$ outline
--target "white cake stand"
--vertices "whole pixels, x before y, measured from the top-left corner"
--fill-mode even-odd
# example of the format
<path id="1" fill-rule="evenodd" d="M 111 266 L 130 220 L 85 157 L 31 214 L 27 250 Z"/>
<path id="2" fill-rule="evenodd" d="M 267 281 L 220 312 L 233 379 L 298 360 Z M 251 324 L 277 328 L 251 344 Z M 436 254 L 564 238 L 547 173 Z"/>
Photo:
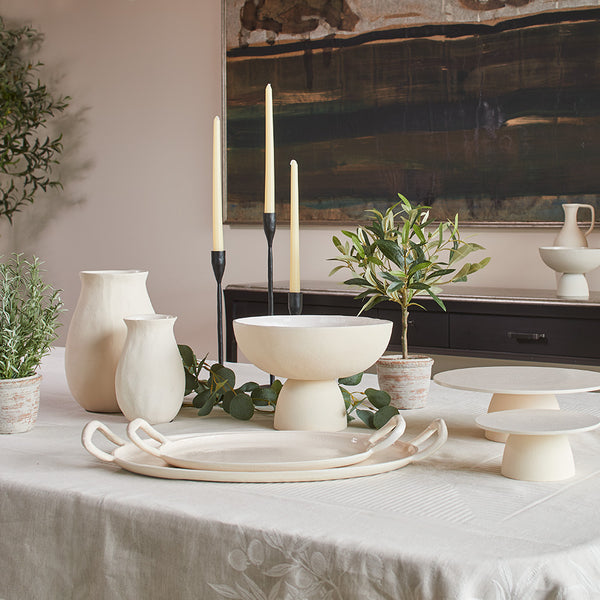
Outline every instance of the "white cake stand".
<path id="1" fill-rule="evenodd" d="M 438 384 L 452 388 L 493 394 L 488 409 L 488 413 L 516 409 L 560 409 L 556 394 L 588 392 L 600 389 L 600 372 L 578 369 L 551 367 L 517 366 L 494 366 L 492 367 L 476 367 L 452 370 L 436 374 L 433 379 Z M 486 437 L 494 441 L 505 442 L 508 434 L 486 430 Z"/>
<path id="2" fill-rule="evenodd" d="M 600 419 L 589 414 L 548 409 L 526 409 L 501 411 L 480 416 L 476 419 L 476 423 L 487 431 L 491 431 L 508 435 L 502 460 L 501 473 L 507 477 L 520 480 L 535 481 L 557 481 L 567 479 L 575 475 L 575 466 L 568 436 L 597 428 L 600 424 Z"/>

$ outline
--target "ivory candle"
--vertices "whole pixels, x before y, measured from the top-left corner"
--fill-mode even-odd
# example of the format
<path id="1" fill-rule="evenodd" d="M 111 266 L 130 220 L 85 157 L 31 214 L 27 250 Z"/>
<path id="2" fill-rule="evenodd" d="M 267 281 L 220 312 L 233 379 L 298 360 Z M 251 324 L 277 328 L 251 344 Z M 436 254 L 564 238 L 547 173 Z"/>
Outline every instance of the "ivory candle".
<path id="1" fill-rule="evenodd" d="M 267 84 L 265 91 L 265 198 L 264 213 L 275 213 L 275 189 L 274 166 L 274 144 L 273 121 L 273 113 L 272 90 L 271 84 Z"/>
<path id="2" fill-rule="evenodd" d="M 213 251 L 224 251 L 223 234 L 222 211 L 222 180 L 221 163 L 222 159 L 221 150 L 221 125 L 219 116 L 215 116 L 213 124 L 213 186 L 212 190 L 213 212 Z"/>
<path id="3" fill-rule="evenodd" d="M 290 260 L 290 276 L 289 291 L 293 293 L 300 293 L 300 277 L 299 254 L 299 201 L 298 178 L 298 165 L 295 159 L 290 162 Z"/>

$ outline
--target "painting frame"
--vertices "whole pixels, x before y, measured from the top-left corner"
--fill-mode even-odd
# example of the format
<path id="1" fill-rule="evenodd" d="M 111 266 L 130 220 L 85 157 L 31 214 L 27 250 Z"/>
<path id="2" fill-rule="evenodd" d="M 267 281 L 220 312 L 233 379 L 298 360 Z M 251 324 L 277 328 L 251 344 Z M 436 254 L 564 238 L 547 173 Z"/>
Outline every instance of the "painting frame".
<path id="1" fill-rule="evenodd" d="M 493 175 L 501 192 L 497 197 L 483 198 L 489 203 L 485 209 L 473 207 L 472 190 L 465 192 L 462 198 L 430 193 L 426 185 L 403 184 L 411 179 L 394 167 L 378 170 L 368 167 L 344 174 L 337 152 L 351 146 L 366 145 L 365 139 L 369 139 L 372 146 L 381 145 L 389 138 L 394 145 L 407 131 L 397 134 L 395 141 L 385 130 L 387 122 L 379 117 L 386 112 L 398 122 L 399 106 L 409 106 L 410 90 L 401 90 L 391 107 L 363 108 L 366 115 L 364 122 L 357 125 L 355 138 L 333 143 L 325 136 L 315 137 L 318 133 L 327 132 L 327 122 L 339 120 L 341 130 L 348 129 L 348 116 L 336 112 L 335 102 L 323 107 L 310 105 L 312 125 L 307 127 L 302 113 L 302 100 L 310 95 L 306 90 L 296 95 L 301 101 L 291 101 L 294 97 L 292 84 L 274 85 L 276 147 L 283 149 L 276 167 L 276 204 L 278 216 L 285 221 L 290 211 L 286 196 L 289 185 L 286 168 L 291 158 L 297 158 L 295 150 L 300 153 L 301 220 L 304 224 L 334 226 L 362 222 L 365 209 L 374 208 L 382 210 L 396 201 L 395 193 L 405 193 L 411 201 L 431 205 L 437 218 L 451 218 L 458 212 L 462 225 L 481 227 L 540 227 L 555 226 L 563 220 L 561 204 L 568 202 L 592 204 L 600 216 L 600 181 L 594 178 L 596 167 L 600 173 L 600 146 L 595 140 L 600 138 L 600 107 L 590 99 L 596 90 L 600 90 L 600 50 L 593 58 L 593 68 L 583 96 L 577 83 L 574 91 L 562 84 L 555 91 L 554 97 L 562 96 L 585 97 L 570 113 L 567 101 L 552 114 L 547 111 L 544 98 L 551 97 L 547 89 L 528 95 L 521 90 L 512 91 L 512 113 L 503 117 L 501 104 L 484 112 L 478 127 L 471 131 L 473 139 L 489 134 L 490 138 L 506 131 L 506 123 L 525 132 L 510 144 L 522 145 L 530 140 L 532 131 L 543 121 L 535 121 L 535 113 L 546 111 L 543 122 L 549 131 L 553 129 L 568 133 L 562 139 L 550 140 L 549 146 L 558 158 L 554 162 L 542 163 L 537 179 L 541 192 L 520 194 L 518 184 L 506 194 L 504 188 L 510 181 L 512 170 L 499 168 Z M 222 0 L 223 35 L 223 109 L 226 123 L 224 151 L 225 158 L 226 222 L 233 225 L 258 224 L 262 223 L 264 139 L 263 87 L 276 77 L 277 83 L 293 79 L 293 69 L 275 61 L 268 75 L 259 75 L 260 67 L 276 56 L 294 57 L 297 66 L 301 60 L 305 66 L 309 54 L 314 64 L 328 53 L 330 63 L 347 48 L 368 48 L 369 54 L 391 55 L 389 40 L 401 30 L 402 37 L 395 50 L 403 44 L 406 49 L 411 40 L 421 47 L 430 46 L 417 61 L 414 56 L 414 48 L 410 48 L 412 62 L 423 72 L 428 71 L 423 56 L 431 53 L 432 39 L 438 39 L 442 30 L 448 45 L 464 38 L 469 29 L 473 44 L 482 44 L 493 37 L 516 31 L 513 37 L 523 36 L 523 31 L 545 32 L 551 44 L 554 36 L 561 34 L 561 49 L 572 54 L 579 50 L 567 44 L 565 38 L 573 40 L 581 33 L 582 25 L 589 28 L 588 39 L 600 33 L 600 8 L 583 0 L 568 0 L 573 6 L 559 12 L 534 10 L 538 0 L 522 0 L 533 9 L 517 19 L 499 16 L 501 9 L 493 12 L 485 23 L 454 23 L 435 26 L 423 23 L 375 32 L 386 41 L 374 41 L 371 31 L 352 35 L 339 31 L 337 36 L 294 40 L 292 34 L 271 40 L 237 49 L 231 46 L 233 13 L 245 2 L 264 3 L 270 0 Z M 391 182 L 380 196 L 366 194 L 366 199 L 362 201 L 360 181 L 369 181 L 369 173 L 376 173 L 380 177 L 371 177 L 371 181 L 388 178 Z M 358 192 L 349 195 L 348 199 L 333 197 L 331 190 L 336 185 L 335 178 L 344 185 L 351 179 L 358 182 Z M 322 154 L 334 165 L 333 170 L 320 172 L 318 150 L 329 144 L 334 148 Z M 416 104 L 411 109 L 405 108 L 401 118 L 409 122 L 418 122 L 421 107 Z M 248 62 L 244 67 L 246 80 L 251 82 L 242 94 L 236 86 L 236 79 L 241 81 L 238 65 L 244 61 Z M 577 165 L 577 145 L 585 147 L 589 165 Z M 439 114 L 460 114 L 460 109 L 471 106 L 467 102 L 462 106 L 443 106 Z M 516 169 L 529 163 L 520 154 L 509 159 Z M 564 158 L 570 151 L 575 157 L 572 161 L 580 172 L 569 163 L 564 176 L 559 166 L 568 163 Z M 539 133 L 536 143 L 543 155 L 548 134 Z M 379 132 L 363 135 L 366 127 L 378 119 Z M 296 140 L 307 131 L 313 131 L 313 137 L 295 146 Z M 441 147 L 435 140 L 451 134 L 446 131 L 424 147 Z M 521 176 L 527 184 L 531 168 L 523 167 Z M 312 94 L 326 96 L 327 88 L 322 87 L 315 92 L 314 80 Z M 527 113 L 527 102 L 532 100 L 539 103 Z M 457 171 L 455 187 L 462 185 L 461 172 Z M 318 184 L 329 189 L 319 198 Z M 366 164 L 365 156 L 359 156 L 354 163 Z M 427 129 L 416 132 L 415 139 L 428 133 Z M 537 52 L 542 54 L 549 47 L 541 44 Z M 458 3 L 473 3 L 479 0 L 454 0 Z M 470 118 L 477 119 L 477 110 L 471 110 Z M 468 173 L 468 164 L 465 160 L 462 174 Z M 337 101 L 349 105 L 348 96 Z M 354 109 L 350 116 L 360 115 L 362 111 Z M 481 161 L 473 172 L 482 172 Z M 460 150 L 459 143 L 454 145 L 456 156 Z M 494 131 L 494 118 L 500 124 Z M 493 157 L 493 146 L 486 149 Z M 409 69 L 407 77 L 416 77 Z M 533 55 L 528 46 L 524 52 Z M 577 188 L 573 183 L 585 182 Z M 273 0 L 281 3 L 294 0 Z M 354 65 L 362 65 L 358 58 Z M 252 81 L 248 73 L 256 75 Z M 316 80 L 320 73 L 312 73 Z M 359 80 L 353 88 L 360 88 Z M 519 69 L 524 68 L 520 58 Z M 402 159 L 408 163 L 412 157 Z M 559 187 L 565 179 L 564 189 Z M 478 180 L 473 185 L 483 185 Z M 351 85 L 345 80 L 346 89 Z M 377 63 L 389 67 L 389 63 Z M 458 139 L 464 130 L 459 130 Z M 356 2 L 371 0 L 352 0 Z"/>

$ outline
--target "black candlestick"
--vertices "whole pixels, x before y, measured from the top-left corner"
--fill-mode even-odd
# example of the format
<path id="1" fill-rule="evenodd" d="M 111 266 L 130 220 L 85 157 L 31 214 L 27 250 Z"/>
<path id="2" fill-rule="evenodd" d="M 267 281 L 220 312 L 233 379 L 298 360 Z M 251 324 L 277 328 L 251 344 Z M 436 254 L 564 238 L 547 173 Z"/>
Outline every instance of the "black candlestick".
<path id="1" fill-rule="evenodd" d="M 223 326 L 222 303 L 222 280 L 225 268 L 226 260 L 226 254 L 224 250 L 216 251 L 212 250 L 211 253 L 211 261 L 213 270 L 217 284 L 217 329 L 218 351 L 218 362 L 223 365 Z"/>
<path id="2" fill-rule="evenodd" d="M 276 217 L 274 212 L 270 213 L 263 213 L 263 223 L 265 235 L 267 240 L 268 252 L 267 276 L 268 290 L 268 315 L 274 315 L 273 284 L 273 243 L 276 227 Z"/>
<path id="3" fill-rule="evenodd" d="M 298 315 L 302 314 L 302 292 L 288 292 L 288 309 L 290 315 Z"/>
<path id="4" fill-rule="evenodd" d="M 267 268 L 267 282 L 268 304 L 267 309 L 268 315 L 274 315 L 273 279 L 273 252 L 272 248 L 276 227 L 276 217 L 275 212 L 267 213 L 266 211 L 263 215 L 263 225 L 268 247 Z M 270 374 L 270 379 L 271 385 L 274 381 L 274 376 Z"/>

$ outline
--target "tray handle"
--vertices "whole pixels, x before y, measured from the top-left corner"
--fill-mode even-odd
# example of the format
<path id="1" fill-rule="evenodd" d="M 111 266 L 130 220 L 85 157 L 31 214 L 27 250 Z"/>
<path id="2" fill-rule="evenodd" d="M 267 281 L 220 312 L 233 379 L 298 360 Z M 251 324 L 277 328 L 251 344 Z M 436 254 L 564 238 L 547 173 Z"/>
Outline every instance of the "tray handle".
<path id="1" fill-rule="evenodd" d="M 412 460 L 414 461 L 418 461 L 426 458 L 436 451 L 446 442 L 448 435 L 447 427 L 444 420 L 440 418 L 433 421 L 419 434 L 413 439 L 409 443 L 417 447 L 433 435 L 437 433 L 437 438 L 423 449 L 418 449 L 417 453 L 414 454 Z"/>
<path id="2" fill-rule="evenodd" d="M 158 448 L 154 447 L 150 445 L 138 435 L 137 431 L 140 429 L 146 433 L 151 438 L 159 442 L 161 446 L 169 441 L 168 439 L 150 425 L 147 421 L 142 418 L 137 418 L 130 422 L 127 427 L 127 434 L 131 441 L 139 448 L 145 452 L 159 458 L 163 458 Z"/>
<path id="3" fill-rule="evenodd" d="M 406 424 L 402 416 L 398 415 L 395 415 L 390 418 L 386 424 L 369 437 L 366 449 L 372 452 L 377 452 L 390 446 L 401 437 L 405 430 Z"/>
<path id="4" fill-rule="evenodd" d="M 114 462 L 115 459 L 113 455 L 106 452 L 97 447 L 92 441 L 93 434 L 97 431 L 101 432 L 108 440 L 119 446 L 123 446 L 126 442 L 114 433 L 105 425 L 96 419 L 87 423 L 82 432 L 81 440 L 84 447 L 89 453 L 104 462 Z"/>

